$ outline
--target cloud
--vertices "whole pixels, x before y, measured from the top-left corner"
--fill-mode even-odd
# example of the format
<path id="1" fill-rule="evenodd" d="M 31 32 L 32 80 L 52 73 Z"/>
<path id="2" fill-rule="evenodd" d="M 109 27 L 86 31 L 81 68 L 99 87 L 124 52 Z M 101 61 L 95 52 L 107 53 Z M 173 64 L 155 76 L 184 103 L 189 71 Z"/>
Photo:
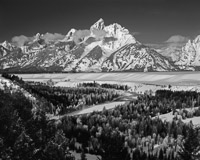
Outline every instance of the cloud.
<path id="1" fill-rule="evenodd" d="M 149 44 L 144 44 L 147 46 L 155 49 L 159 49 L 165 47 L 167 45 L 165 44 L 157 44 L 147 43 Z"/>
<path id="2" fill-rule="evenodd" d="M 73 38 L 73 39 L 76 44 L 82 41 L 82 39 L 83 39 L 88 36 L 89 36 L 91 32 L 89 31 L 91 30 L 78 30 L 74 33 Z"/>
<path id="3" fill-rule="evenodd" d="M 15 43 L 13 44 L 19 47 L 23 46 L 25 42 L 26 42 L 30 41 L 31 37 L 23 36 L 25 35 L 19 35 L 21 36 L 16 36 L 11 39 L 12 43 Z"/>
<path id="4" fill-rule="evenodd" d="M 166 41 L 164 42 L 167 43 L 186 43 L 189 39 L 189 38 L 184 36 L 178 35 L 174 35 L 172 36 Z"/>
<path id="5" fill-rule="evenodd" d="M 94 28 L 92 31 L 96 39 L 101 39 L 105 37 L 107 33 L 106 31 L 97 29 Z"/>
<path id="6" fill-rule="evenodd" d="M 46 40 L 44 41 L 46 42 L 59 40 L 64 39 L 65 35 L 63 35 L 59 33 L 48 33 L 48 32 L 42 36 L 42 39 Z"/>
<path id="7" fill-rule="evenodd" d="M 76 44 L 80 43 L 84 38 L 89 36 L 91 35 L 91 31 L 89 30 L 77 30 L 73 35 L 73 39 Z M 94 38 L 98 40 L 101 39 L 103 39 L 106 35 L 107 34 L 106 31 L 102 30 L 99 30 L 94 28 L 92 31 Z"/>
<path id="8" fill-rule="evenodd" d="M 189 38 L 181 35 L 174 35 L 170 37 L 165 41 L 160 43 L 154 44 L 146 44 L 146 45 L 155 49 L 163 49 L 161 50 L 168 48 L 172 48 L 172 47 L 176 48 L 177 46 L 177 48 L 181 47 L 188 42 Z"/>
<path id="9" fill-rule="evenodd" d="M 142 33 L 138 32 L 131 32 L 131 33 L 134 37 L 136 35 L 140 35 Z"/>
<path id="10" fill-rule="evenodd" d="M 28 37 L 24 35 L 19 35 L 21 36 L 16 36 L 11 39 L 11 42 L 15 45 L 19 47 L 23 46 L 26 42 L 28 42 L 32 41 L 35 37 L 36 36 L 30 37 Z M 41 38 L 45 40 L 45 42 L 60 40 L 64 38 L 66 36 L 58 33 L 48 33 L 47 31 L 47 33 L 41 36 Z"/>

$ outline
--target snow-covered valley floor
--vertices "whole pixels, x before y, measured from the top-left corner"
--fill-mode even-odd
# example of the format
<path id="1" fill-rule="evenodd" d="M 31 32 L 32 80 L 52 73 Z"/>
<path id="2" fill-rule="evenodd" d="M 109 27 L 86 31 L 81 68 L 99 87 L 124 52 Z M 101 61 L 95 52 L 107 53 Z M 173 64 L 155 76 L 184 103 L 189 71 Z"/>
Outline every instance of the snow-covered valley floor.
<path id="1" fill-rule="evenodd" d="M 139 93 L 143 93 L 147 90 L 150 90 L 155 91 L 159 89 L 169 89 L 168 86 L 171 85 L 171 90 L 181 90 L 200 91 L 200 72 L 149 72 L 145 73 L 141 72 L 121 72 L 119 73 L 72 73 L 38 74 L 18 74 L 18 76 L 23 78 L 23 80 L 28 81 L 35 81 L 46 82 L 50 79 L 52 79 L 55 83 L 56 81 L 56 86 L 67 87 L 73 87 L 77 86 L 78 83 L 95 81 L 99 83 L 105 83 L 118 84 L 127 85 L 132 88 L 130 90 Z"/>
<path id="2" fill-rule="evenodd" d="M 67 80 L 74 81 L 94 81 L 92 80 L 99 81 L 116 81 L 124 83 L 125 82 L 146 83 L 164 85 L 169 85 L 167 84 L 176 85 L 200 85 L 200 72 L 145 72 L 147 73 L 139 72 L 120 72 L 118 73 L 68 73 L 40 74 L 17 74 L 25 80 L 42 81 L 44 81 L 50 79 L 52 79 L 58 82 Z"/>

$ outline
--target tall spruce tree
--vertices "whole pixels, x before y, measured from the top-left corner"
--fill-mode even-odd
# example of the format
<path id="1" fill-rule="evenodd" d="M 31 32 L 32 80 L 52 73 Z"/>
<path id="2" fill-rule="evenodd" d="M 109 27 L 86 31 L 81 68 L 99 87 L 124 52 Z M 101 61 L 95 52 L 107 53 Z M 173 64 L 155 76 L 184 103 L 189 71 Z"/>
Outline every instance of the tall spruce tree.
<path id="1" fill-rule="evenodd" d="M 199 156 L 200 148 L 200 140 L 198 135 L 199 133 L 199 128 L 195 128 L 191 127 L 190 128 L 188 132 L 187 137 L 186 137 L 180 152 L 179 151 L 180 159 L 183 160 L 198 160 L 196 159 L 200 158 Z"/>

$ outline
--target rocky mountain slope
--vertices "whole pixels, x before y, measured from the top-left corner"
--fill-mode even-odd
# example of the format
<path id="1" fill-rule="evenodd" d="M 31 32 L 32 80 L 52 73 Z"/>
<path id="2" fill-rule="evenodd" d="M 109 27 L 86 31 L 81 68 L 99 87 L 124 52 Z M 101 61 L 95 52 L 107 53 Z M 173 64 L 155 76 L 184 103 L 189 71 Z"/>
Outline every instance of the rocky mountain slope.
<path id="1" fill-rule="evenodd" d="M 166 57 L 173 62 L 175 66 L 176 66 L 181 70 L 199 70 L 200 68 L 200 35 L 193 40 L 188 40 L 188 42 L 183 44 L 171 44 L 169 45 L 155 50 L 158 52 L 165 57 Z"/>
<path id="2" fill-rule="evenodd" d="M 170 71 L 179 70 L 179 61 L 175 64 L 170 62 L 167 58 L 161 55 L 154 50 L 140 43 L 131 35 L 127 29 L 116 23 L 106 26 L 102 18 L 91 26 L 89 30 L 81 30 L 71 29 L 62 40 L 45 41 L 44 36 L 38 33 L 30 40 L 25 43 L 21 46 L 16 46 L 6 41 L 0 44 L 0 71 L 4 70 L 14 72 L 59 72 L 63 71 L 70 72 L 99 72 L 106 71 L 104 72 L 113 71 Z"/>
<path id="3" fill-rule="evenodd" d="M 176 62 L 174 63 L 177 65 L 181 66 L 182 69 L 189 68 L 195 68 L 193 69 L 198 68 L 200 67 L 200 35 L 198 36 L 193 40 L 189 40 L 186 44 L 186 45 L 183 46 L 180 52 L 180 59 Z"/>
<path id="4" fill-rule="evenodd" d="M 164 45 L 166 44 L 162 45 L 161 48 L 159 45 L 155 50 L 162 55 L 170 60 L 170 61 L 175 62 L 180 60 L 181 56 L 181 54 L 182 48 L 184 44 L 177 44 L 179 45 L 175 44 Z"/>

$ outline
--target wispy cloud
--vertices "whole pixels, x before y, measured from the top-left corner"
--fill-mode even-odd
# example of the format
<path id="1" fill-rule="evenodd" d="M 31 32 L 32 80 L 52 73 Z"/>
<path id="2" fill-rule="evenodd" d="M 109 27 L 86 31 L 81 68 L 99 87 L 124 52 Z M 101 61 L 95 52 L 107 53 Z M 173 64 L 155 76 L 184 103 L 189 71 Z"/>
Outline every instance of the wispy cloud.
<path id="1" fill-rule="evenodd" d="M 171 36 L 167 41 L 166 39 L 165 43 L 186 43 L 189 39 L 190 38 L 180 35 L 175 35 Z"/>
<path id="2" fill-rule="evenodd" d="M 94 28 L 92 31 L 95 36 L 96 39 L 100 39 L 105 37 L 106 35 L 106 31 L 102 30 L 99 30 Z"/>
<path id="3" fill-rule="evenodd" d="M 131 33 L 133 36 L 138 35 L 142 34 L 141 33 L 141 32 L 134 31 L 136 32 L 131 32 Z"/>
<path id="4" fill-rule="evenodd" d="M 42 36 L 42 39 L 46 40 L 44 41 L 46 42 L 58 40 L 64 39 L 65 35 L 63 35 L 59 33 L 48 33 L 48 32 Z"/>
<path id="5" fill-rule="evenodd" d="M 19 35 L 21 36 L 16 36 L 11 39 L 11 42 L 15 45 L 19 47 L 23 46 L 25 42 L 27 42 L 31 40 L 31 37 L 23 36 L 25 35 Z"/>
<path id="6" fill-rule="evenodd" d="M 16 36 L 11 39 L 11 42 L 15 45 L 19 47 L 23 46 L 25 43 L 30 41 L 34 39 L 35 36 L 31 37 L 28 37 L 24 35 L 19 35 L 21 36 Z M 66 36 L 59 33 L 48 33 L 48 32 L 44 34 L 41 38 L 45 40 L 45 42 L 53 41 L 62 39 Z"/>
<path id="7" fill-rule="evenodd" d="M 78 30 L 74 33 L 73 38 L 73 39 L 75 43 L 79 43 L 81 40 L 82 39 L 90 35 L 91 31 L 90 33 L 90 30 Z"/>
<path id="8" fill-rule="evenodd" d="M 162 49 L 172 47 L 180 47 L 187 43 L 189 39 L 190 38 L 185 36 L 179 35 L 174 35 L 170 37 L 165 41 L 160 43 L 154 44 L 146 44 L 147 46 L 157 49 Z"/>

